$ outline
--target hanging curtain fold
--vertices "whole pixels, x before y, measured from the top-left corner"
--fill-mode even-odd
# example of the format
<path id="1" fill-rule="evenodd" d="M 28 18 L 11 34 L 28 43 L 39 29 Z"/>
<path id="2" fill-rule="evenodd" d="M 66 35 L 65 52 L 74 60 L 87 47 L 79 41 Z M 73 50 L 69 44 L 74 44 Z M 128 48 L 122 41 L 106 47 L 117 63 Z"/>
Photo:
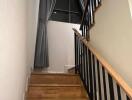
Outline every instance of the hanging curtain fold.
<path id="1" fill-rule="evenodd" d="M 39 11 L 38 26 L 37 34 L 36 45 L 35 54 L 34 67 L 37 68 L 45 68 L 49 66 L 49 62 L 48 51 L 48 44 L 47 29 L 47 23 L 50 16 L 52 12 L 56 1 L 54 0 L 40 0 Z"/>

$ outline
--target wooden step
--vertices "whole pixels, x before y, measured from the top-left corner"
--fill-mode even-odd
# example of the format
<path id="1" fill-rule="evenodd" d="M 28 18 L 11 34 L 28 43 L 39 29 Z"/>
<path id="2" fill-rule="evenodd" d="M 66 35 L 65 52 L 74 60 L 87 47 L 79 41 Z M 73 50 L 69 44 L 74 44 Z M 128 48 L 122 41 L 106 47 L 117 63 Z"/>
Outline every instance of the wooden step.
<path id="1" fill-rule="evenodd" d="M 29 86 L 41 86 L 39 87 L 46 86 L 53 86 L 51 87 L 55 86 L 59 86 L 61 87 L 68 86 L 81 86 L 81 84 L 56 84 L 52 83 L 54 84 L 29 84 Z"/>
<path id="2" fill-rule="evenodd" d="M 79 76 L 75 74 L 48 74 L 37 72 L 33 73 L 32 73 L 27 94 L 26 93 L 27 97 L 26 95 L 26 100 L 88 100 L 88 96 L 85 89 Z"/>
<path id="3" fill-rule="evenodd" d="M 31 75 L 47 75 L 45 74 L 50 75 L 68 75 L 66 76 L 73 75 L 78 75 L 74 73 L 49 73 L 43 72 L 35 71 L 31 73 L 33 74 Z"/>
<path id="4" fill-rule="evenodd" d="M 72 85 L 75 84 L 73 85 L 77 84 L 75 85 L 80 84 L 81 81 L 80 80 L 79 76 L 74 74 L 44 74 L 36 73 L 38 74 L 35 73 L 31 75 L 30 85 L 31 84 L 50 84 L 61 85 L 65 84 L 70 85 Z"/>
<path id="5" fill-rule="evenodd" d="M 87 95 L 83 89 L 82 86 L 63 86 L 65 87 L 61 86 L 62 87 L 58 86 L 41 86 L 43 87 L 38 86 L 34 87 L 36 86 L 30 86 L 28 92 L 27 97 L 34 98 L 38 97 L 39 98 L 70 98 L 68 97 L 72 98 L 76 97 L 77 98 L 87 98 Z"/>
<path id="6" fill-rule="evenodd" d="M 34 98 L 30 97 L 25 100 L 89 100 L 86 98 L 75 98 L 77 97 L 71 98 Z"/>

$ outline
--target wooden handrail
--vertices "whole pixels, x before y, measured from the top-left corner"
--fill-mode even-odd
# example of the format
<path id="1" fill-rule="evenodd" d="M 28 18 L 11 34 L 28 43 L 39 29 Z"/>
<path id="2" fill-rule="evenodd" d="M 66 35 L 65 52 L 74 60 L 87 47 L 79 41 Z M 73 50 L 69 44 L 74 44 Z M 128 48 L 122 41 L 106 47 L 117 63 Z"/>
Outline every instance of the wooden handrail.
<path id="1" fill-rule="evenodd" d="M 101 67 L 104 67 L 105 71 L 106 69 L 107 71 L 117 83 L 125 92 L 130 98 L 131 100 L 132 98 L 132 89 L 123 79 L 113 68 L 105 59 L 101 56 L 89 42 L 83 37 L 82 36 L 74 27 L 73 29 L 75 33 L 79 38 L 82 42 L 82 44 L 83 42 L 88 49 L 89 47 L 89 49 L 94 55 L 103 66 Z"/>

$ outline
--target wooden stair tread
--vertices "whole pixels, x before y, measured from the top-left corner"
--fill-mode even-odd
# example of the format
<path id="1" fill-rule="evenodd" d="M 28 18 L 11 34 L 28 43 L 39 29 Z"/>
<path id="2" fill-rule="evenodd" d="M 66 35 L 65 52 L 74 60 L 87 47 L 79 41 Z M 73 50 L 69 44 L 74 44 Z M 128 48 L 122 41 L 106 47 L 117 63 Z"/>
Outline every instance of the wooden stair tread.
<path id="1" fill-rule="evenodd" d="M 78 75 L 75 75 L 71 74 L 73 75 L 61 74 L 32 74 L 31 77 L 30 83 L 33 84 L 80 84 L 80 79 Z"/>
<path id="2" fill-rule="evenodd" d="M 25 100 L 90 100 L 87 98 L 75 98 L 77 97 L 69 98 L 34 98 L 30 97 Z"/>
<path id="3" fill-rule="evenodd" d="M 65 87 L 63 86 L 68 87 L 77 86 L 75 87 L 80 86 L 82 85 L 78 84 L 29 84 L 29 86 L 34 86 L 45 87 L 43 86 L 47 87 L 45 86 L 55 87 L 59 87 L 57 86 L 61 87 Z"/>
<path id="4" fill-rule="evenodd" d="M 51 73 L 39 72 L 32 72 L 32 75 L 57 75 L 70 76 L 78 76 L 78 74 L 70 73 Z"/>
<path id="5" fill-rule="evenodd" d="M 30 80 L 28 91 L 26 95 L 26 100 L 88 100 L 88 96 L 85 89 L 79 76 L 75 74 L 50 74 L 35 72 L 36 73 L 32 73 Z"/>
<path id="6" fill-rule="evenodd" d="M 86 97 L 86 95 L 83 90 L 81 86 L 77 86 L 67 87 L 63 86 L 65 87 L 55 86 L 56 87 L 47 86 L 41 87 L 37 86 L 35 87 L 36 86 L 31 87 L 33 86 L 29 87 L 28 96 L 29 97 Z"/>

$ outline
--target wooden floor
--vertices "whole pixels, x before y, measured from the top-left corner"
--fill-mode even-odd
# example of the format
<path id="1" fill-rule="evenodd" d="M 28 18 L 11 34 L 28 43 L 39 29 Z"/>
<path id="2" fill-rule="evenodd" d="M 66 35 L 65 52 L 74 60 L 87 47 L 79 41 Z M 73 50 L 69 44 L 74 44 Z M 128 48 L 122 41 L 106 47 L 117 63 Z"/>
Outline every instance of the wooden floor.
<path id="1" fill-rule="evenodd" d="M 38 73 L 32 73 L 30 81 L 27 95 L 26 100 L 88 100 L 88 97 L 86 92 L 78 75 L 72 74 L 47 74 L 36 72 Z"/>

